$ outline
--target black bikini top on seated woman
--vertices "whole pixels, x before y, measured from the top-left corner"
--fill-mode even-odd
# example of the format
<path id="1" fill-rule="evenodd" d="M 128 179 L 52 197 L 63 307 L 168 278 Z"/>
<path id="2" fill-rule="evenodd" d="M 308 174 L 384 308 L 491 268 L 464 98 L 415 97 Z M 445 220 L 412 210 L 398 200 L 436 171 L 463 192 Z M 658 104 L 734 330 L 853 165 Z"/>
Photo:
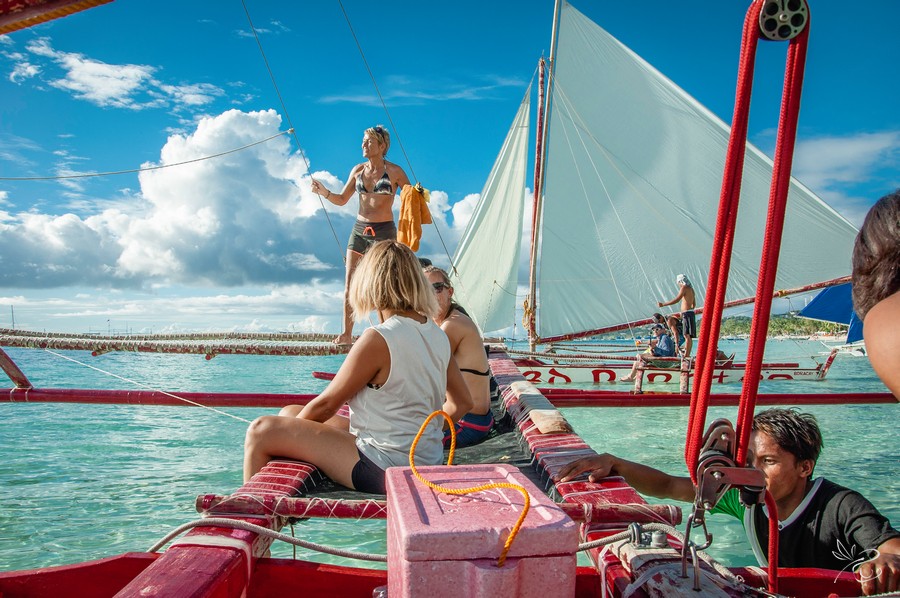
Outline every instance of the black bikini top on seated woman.
<path id="1" fill-rule="evenodd" d="M 381 178 L 376 181 L 371 192 L 367 191 L 364 184 L 362 171 L 356 176 L 356 185 L 355 189 L 357 193 L 364 194 L 370 193 L 377 194 L 393 194 L 393 185 L 387 171 L 385 170 Z"/>

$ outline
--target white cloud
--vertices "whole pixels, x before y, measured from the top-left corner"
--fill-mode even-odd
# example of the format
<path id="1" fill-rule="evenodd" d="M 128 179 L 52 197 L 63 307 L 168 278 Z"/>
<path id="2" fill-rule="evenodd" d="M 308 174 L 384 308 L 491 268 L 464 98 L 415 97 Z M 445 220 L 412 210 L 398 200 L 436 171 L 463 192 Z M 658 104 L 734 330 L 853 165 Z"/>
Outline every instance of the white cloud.
<path id="1" fill-rule="evenodd" d="M 873 187 L 888 192 L 898 187 L 897 168 L 900 161 L 900 131 L 885 131 L 876 133 L 863 133 L 839 136 L 823 136 L 799 140 L 796 146 L 792 174 L 856 226 L 860 226 L 868 210 L 878 197 L 869 196 Z"/>
<path id="2" fill-rule="evenodd" d="M 506 87 L 523 88 L 524 81 L 509 78 L 495 77 L 490 79 L 483 85 L 465 86 L 460 84 L 455 80 L 414 80 L 405 76 L 392 75 L 385 78 L 383 89 L 390 90 L 383 93 L 383 99 L 390 102 L 392 106 L 415 105 L 441 101 L 478 101 L 496 98 L 496 91 Z M 382 99 L 368 91 L 351 90 L 344 93 L 324 96 L 318 100 L 323 103 L 353 103 L 367 105 L 380 106 Z"/>
<path id="3" fill-rule="evenodd" d="M 17 52 L 13 53 L 5 53 L 2 54 L 14 64 L 8 78 L 13 83 L 20 84 L 24 81 L 38 75 L 41 71 L 40 67 L 29 62 L 25 55 Z"/>
<path id="4" fill-rule="evenodd" d="M 191 106 L 202 106 L 210 103 L 216 98 L 224 95 L 224 91 L 220 88 L 214 85 L 206 83 L 185 85 L 180 86 L 157 83 L 158 87 L 172 98 L 178 105 Z"/>
<path id="5" fill-rule="evenodd" d="M 288 136 L 278 136 L 282 122 L 275 110 L 248 113 L 234 110 L 199 120 L 193 133 L 171 135 L 160 153 L 160 162 L 143 166 L 172 166 L 139 173 L 140 192 L 125 191 L 122 197 L 90 202 L 78 197 L 70 205 L 93 215 L 53 214 L 5 211 L 0 239 L 0 286 L 20 288 L 55 288 L 78 284 L 127 289 L 174 285 L 239 287 L 248 285 L 309 283 L 343 285 L 346 235 L 355 216 L 355 201 L 339 210 L 330 205 L 327 220 L 318 197 L 310 192 L 306 165 L 299 152 L 293 152 Z M 335 189 L 344 183 L 328 172 L 318 175 Z M 210 159 L 200 160 L 272 137 L 270 141 Z M 4 191 L 0 203 L 10 205 Z M 77 157 L 65 155 L 64 160 L 75 161 Z"/>
<path id="6" fill-rule="evenodd" d="M 283 123 L 275 110 L 253 112 L 233 110 L 199 120 L 189 134 L 172 134 L 161 149 L 159 162 L 143 166 L 166 166 L 198 159 L 191 163 L 140 172 L 140 191 L 124 190 L 116 197 L 94 201 L 79 197 L 68 204 L 80 214 L 0 211 L 0 288 L 29 290 L 30 304 L 16 303 L 17 318 L 24 327 L 85 331 L 85 321 L 104 327 L 107 318 L 136 329 L 169 325 L 193 329 L 252 328 L 265 322 L 278 329 L 323 331 L 340 327 L 347 234 L 356 216 L 356 199 L 341 207 L 325 204 L 310 191 L 306 163 L 287 135 L 278 135 Z M 475 195 L 451 208 L 446 192 L 434 190 L 430 207 L 443 236 L 443 245 L 433 227 L 426 227 L 420 255 L 444 256 L 453 250 L 470 217 Z M 333 189 L 342 188 L 345 182 L 329 172 L 316 172 L 315 176 Z M 274 137 L 269 141 L 207 160 L 197 160 Z M 66 154 L 60 157 L 73 163 L 78 157 Z M 7 193 L 2 194 L 0 205 L 8 205 Z M 32 297 L 56 295 L 41 301 Z"/>
<path id="7" fill-rule="evenodd" d="M 900 131 L 887 131 L 878 133 L 865 133 L 853 136 L 829 137 L 822 137 L 799 141 L 796 147 L 794 165 L 795 175 L 813 189 L 829 189 L 871 177 L 874 172 L 886 164 L 896 165 L 897 159 L 900 154 Z"/>
<path id="8" fill-rule="evenodd" d="M 175 84 L 159 80 L 155 76 L 158 69 L 154 66 L 133 64 L 110 64 L 89 58 L 82 54 L 60 51 L 52 48 L 50 38 L 41 38 L 30 42 L 25 46 L 32 59 L 45 59 L 45 64 L 32 64 L 26 55 L 19 53 L 6 53 L 15 63 L 9 80 L 17 83 L 44 74 L 49 78 L 48 82 L 52 87 L 71 93 L 75 98 L 90 102 L 98 106 L 140 110 L 151 108 L 173 107 L 177 109 L 188 109 L 208 105 L 217 98 L 224 96 L 224 90 L 210 83 L 181 83 Z M 51 73 L 51 66 L 54 73 L 62 70 L 61 78 Z"/>
<path id="9" fill-rule="evenodd" d="M 17 327 L 32 330 L 40 330 L 50 325 L 54 331 L 86 332 L 90 331 L 150 333 L 188 331 L 272 331 L 323 332 L 340 327 L 343 285 L 334 285 L 326 289 L 309 285 L 287 285 L 267 288 L 247 287 L 237 294 L 225 289 L 205 289 L 203 293 L 184 287 L 173 287 L 150 295 L 84 290 L 70 293 L 63 297 L 44 297 L 40 292 L 0 297 L 0 305 L 14 307 Z"/>

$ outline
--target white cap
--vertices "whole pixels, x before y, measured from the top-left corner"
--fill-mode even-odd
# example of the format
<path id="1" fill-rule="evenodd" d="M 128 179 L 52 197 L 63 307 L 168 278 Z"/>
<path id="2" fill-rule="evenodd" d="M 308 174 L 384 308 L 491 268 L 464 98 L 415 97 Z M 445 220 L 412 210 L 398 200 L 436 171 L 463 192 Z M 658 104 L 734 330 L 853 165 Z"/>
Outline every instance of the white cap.
<path id="1" fill-rule="evenodd" d="M 686 276 L 685 274 L 678 274 L 676 278 L 676 282 L 685 286 L 691 286 L 691 284 L 689 280 Z"/>

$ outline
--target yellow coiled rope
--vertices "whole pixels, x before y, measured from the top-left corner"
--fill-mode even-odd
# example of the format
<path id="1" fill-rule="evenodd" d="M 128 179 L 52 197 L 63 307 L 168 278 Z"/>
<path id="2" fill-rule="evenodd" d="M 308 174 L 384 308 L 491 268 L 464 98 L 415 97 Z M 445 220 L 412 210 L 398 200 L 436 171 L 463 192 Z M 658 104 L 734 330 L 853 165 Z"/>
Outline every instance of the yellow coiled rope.
<path id="1" fill-rule="evenodd" d="M 522 321 L 523 327 L 527 330 L 529 329 L 529 325 L 532 315 L 533 310 L 530 306 L 527 297 L 523 303 L 523 314 Z"/>
<path id="2" fill-rule="evenodd" d="M 450 489 L 433 483 L 423 478 L 417 471 L 414 460 L 415 449 L 424 431 L 433 418 L 441 414 L 449 424 L 451 432 L 451 443 L 447 465 L 452 466 L 456 443 L 456 434 L 455 427 L 450 417 L 445 412 L 438 410 L 429 415 L 420 428 L 411 446 L 409 454 L 409 461 L 412 472 L 419 481 L 436 491 L 447 494 L 458 495 L 468 494 L 491 489 L 507 488 L 519 491 L 524 496 L 524 507 L 516 523 L 511 531 L 498 560 L 497 566 L 502 567 L 513 542 L 530 508 L 530 496 L 527 490 L 520 485 L 509 483 L 494 483 L 468 488 Z"/>

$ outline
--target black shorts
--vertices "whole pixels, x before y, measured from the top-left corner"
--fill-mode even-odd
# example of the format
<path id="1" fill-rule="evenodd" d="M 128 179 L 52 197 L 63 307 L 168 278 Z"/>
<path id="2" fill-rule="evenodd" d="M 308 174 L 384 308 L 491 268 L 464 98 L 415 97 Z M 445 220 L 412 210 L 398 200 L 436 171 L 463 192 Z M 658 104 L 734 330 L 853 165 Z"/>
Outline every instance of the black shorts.
<path id="1" fill-rule="evenodd" d="M 682 312 L 682 317 L 684 337 L 697 338 L 696 318 L 694 310 L 690 310 Z"/>
<path id="2" fill-rule="evenodd" d="M 386 494 L 385 481 L 385 471 L 365 455 L 358 448 L 359 460 L 352 469 L 351 476 L 351 480 L 355 490 L 362 492 L 377 494 Z"/>
<path id="3" fill-rule="evenodd" d="M 366 253 L 371 246 L 378 241 L 387 240 L 396 240 L 397 236 L 397 229 L 395 223 L 392 221 L 374 223 L 357 220 L 354 225 L 352 232 L 349 239 L 347 249 L 361 255 Z"/>

